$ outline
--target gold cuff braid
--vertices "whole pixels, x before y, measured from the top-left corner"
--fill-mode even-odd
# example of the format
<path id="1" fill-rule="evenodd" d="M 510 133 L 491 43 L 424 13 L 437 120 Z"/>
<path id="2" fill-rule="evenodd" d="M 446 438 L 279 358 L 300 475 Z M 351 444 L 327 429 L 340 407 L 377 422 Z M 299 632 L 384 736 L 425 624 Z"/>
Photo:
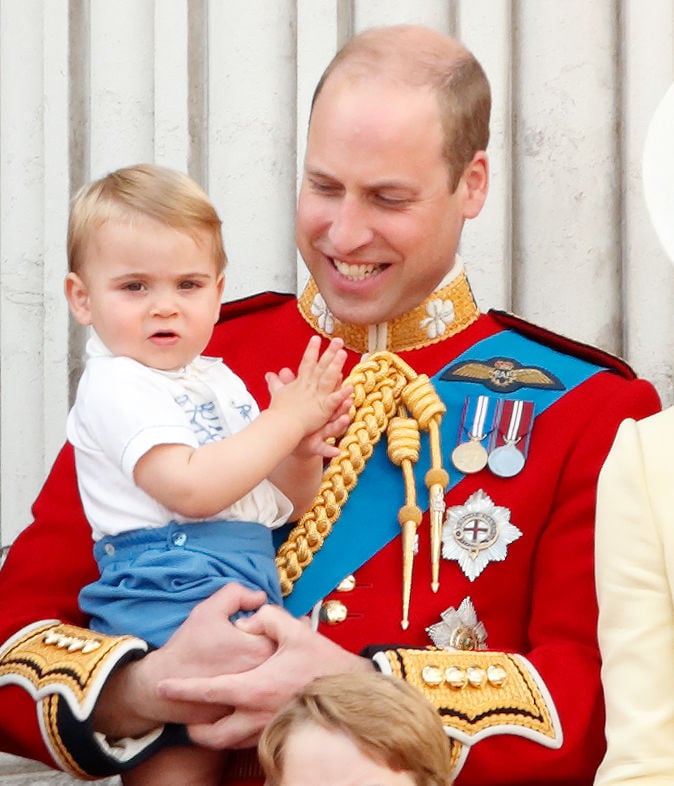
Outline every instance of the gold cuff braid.
<path id="1" fill-rule="evenodd" d="M 438 710 L 449 735 L 466 745 L 470 745 L 488 736 L 506 733 L 527 738 L 551 748 L 559 748 L 562 743 L 561 726 L 553 703 L 543 682 L 529 661 L 520 655 L 491 651 L 453 651 L 428 648 L 388 650 L 379 654 L 384 656 L 394 676 L 405 680 L 419 689 Z"/>
<path id="2" fill-rule="evenodd" d="M 147 644 L 141 640 L 130 636 L 111 637 L 82 628 L 53 621 L 44 621 L 21 630 L 0 648 L 0 684 L 16 684 L 27 690 L 36 701 L 45 740 L 54 758 L 66 770 L 81 778 L 87 776 L 71 756 L 62 740 L 57 720 L 57 711 L 60 698 L 65 700 L 73 716 L 79 721 L 86 720 L 90 715 L 101 690 L 112 670 L 129 652 L 147 652 Z"/>

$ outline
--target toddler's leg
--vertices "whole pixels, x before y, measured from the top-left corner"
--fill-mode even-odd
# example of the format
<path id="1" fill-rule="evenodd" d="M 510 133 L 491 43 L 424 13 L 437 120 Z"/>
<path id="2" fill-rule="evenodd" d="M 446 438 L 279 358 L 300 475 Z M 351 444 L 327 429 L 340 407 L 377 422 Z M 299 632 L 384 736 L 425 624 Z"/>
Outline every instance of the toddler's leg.
<path id="1" fill-rule="evenodd" d="M 159 752 L 142 764 L 122 776 L 123 786 L 220 786 L 227 752 L 194 747 L 173 747 Z"/>

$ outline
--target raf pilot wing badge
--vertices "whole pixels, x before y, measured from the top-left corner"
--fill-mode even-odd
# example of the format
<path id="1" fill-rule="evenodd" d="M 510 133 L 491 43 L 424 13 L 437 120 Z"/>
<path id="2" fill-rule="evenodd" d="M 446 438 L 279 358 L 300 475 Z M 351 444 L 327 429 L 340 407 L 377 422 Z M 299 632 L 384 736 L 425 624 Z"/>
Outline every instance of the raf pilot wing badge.
<path id="1" fill-rule="evenodd" d="M 515 359 L 503 357 L 493 357 L 485 361 L 469 359 L 457 363 L 448 367 L 439 378 L 443 381 L 453 381 L 474 382 L 483 385 L 494 392 L 509 393 L 516 391 L 522 388 L 532 388 L 554 390 L 562 390 L 566 388 L 559 379 L 547 369 L 535 366 L 524 366 Z"/>

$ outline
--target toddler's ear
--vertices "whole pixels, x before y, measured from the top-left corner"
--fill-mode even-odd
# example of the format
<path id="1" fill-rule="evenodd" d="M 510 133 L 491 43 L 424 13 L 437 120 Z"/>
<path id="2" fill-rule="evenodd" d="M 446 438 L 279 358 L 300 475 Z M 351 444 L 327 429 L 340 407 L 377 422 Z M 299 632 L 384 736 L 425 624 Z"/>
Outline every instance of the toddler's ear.
<path id="1" fill-rule="evenodd" d="M 222 297 L 224 288 L 225 278 L 224 273 L 221 273 L 218 278 L 216 282 L 216 286 L 218 290 L 218 301 L 219 301 L 216 305 L 214 320 L 215 325 L 219 319 L 222 301 Z"/>
<path id="2" fill-rule="evenodd" d="M 70 309 L 73 316 L 79 324 L 86 326 L 91 324 L 91 312 L 87 287 L 80 277 L 76 274 L 71 272 L 67 274 L 64 283 L 64 291 Z"/>

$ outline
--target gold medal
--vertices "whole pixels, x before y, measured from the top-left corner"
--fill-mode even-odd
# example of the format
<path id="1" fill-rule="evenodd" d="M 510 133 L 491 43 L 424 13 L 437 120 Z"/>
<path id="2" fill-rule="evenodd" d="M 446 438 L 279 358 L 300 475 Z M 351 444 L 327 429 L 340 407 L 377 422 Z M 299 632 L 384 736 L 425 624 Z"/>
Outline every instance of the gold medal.
<path id="1" fill-rule="evenodd" d="M 472 438 L 467 442 L 462 443 L 455 447 L 451 455 L 452 462 L 459 471 L 465 474 L 470 474 L 478 472 L 486 466 L 488 461 L 488 452 L 479 439 Z"/>
<path id="2" fill-rule="evenodd" d="M 488 457 L 488 452 L 482 443 L 489 435 L 492 429 L 494 409 L 488 396 L 483 395 L 476 397 L 470 396 L 465 399 L 459 432 L 459 441 L 451 455 L 452 462 L 456 469 L 465 474 L 477 473 L 487 465 Z M 468 437 L 467 441 L 461 442 L 463 435 Z"/>

